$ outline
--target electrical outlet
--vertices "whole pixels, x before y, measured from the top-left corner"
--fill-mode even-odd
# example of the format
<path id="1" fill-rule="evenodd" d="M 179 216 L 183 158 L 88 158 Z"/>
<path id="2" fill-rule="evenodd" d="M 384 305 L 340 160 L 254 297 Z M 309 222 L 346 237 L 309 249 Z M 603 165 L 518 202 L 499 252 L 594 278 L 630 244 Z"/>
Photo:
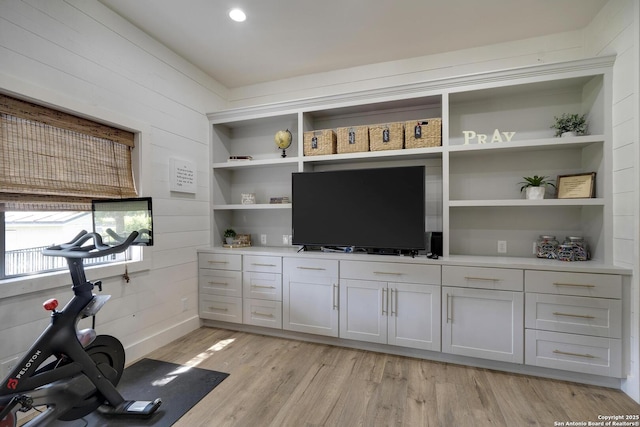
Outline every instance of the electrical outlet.
<path id="1" fill-rule="evenodd" d="M 266 245 L 267 243 L 267 235 L 265 234 L 261 234 L 260 237 L 260 241 L 262 245 Z"/>
<path id="2" fill-rule="evenodd" d="M 184 297 L 181 299 L 182 303 L 182 310 L 183 312 L 187 311 L 188 307 L 188 298 L 186 297 Z"/>
<path id="3" fill-rule="evenodd" d="M 285 235 L 287 234 L 283 235 L 282 236 L 282 244 L 284 245 L 288 245 L 289 243 L 289 235 Z"/>
<path id="4" fill-rule="evenodd" d="M 534 240 L 533 245 L 532 254 L 535 255 L 537 254 L 537 242 L 535 241 Z"/>
<path id="5" fill-rule="evenodd" d="M 9 375 L 9 374 L 15 367 L 15 366 L 18 362 L 19 358 L 15 356 L 15 358 L 5 361 L 0 364 L 0 378 L 4 378 Z"/>
<path id="6" fill-rule="evenodd" d="M 498 253 L 507 253 L 507 242 L 505 241 L 498 241 L 497 250 Z"/>

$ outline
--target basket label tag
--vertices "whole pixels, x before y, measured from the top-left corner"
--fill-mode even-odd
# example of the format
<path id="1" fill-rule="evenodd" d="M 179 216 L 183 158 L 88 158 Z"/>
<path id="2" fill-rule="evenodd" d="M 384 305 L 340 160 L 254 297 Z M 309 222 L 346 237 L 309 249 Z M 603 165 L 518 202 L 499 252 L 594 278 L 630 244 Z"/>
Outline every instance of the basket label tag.
<path id="1" fill-rule="evenodd" d="M 385 143 L 389 142 L 390 138 L 390 132 L 388 128 L 387 128 L 383 130 L 382 135 L 382 139 L 383 143 Z"/>
<path id="2" fill-rule="evenodd" d="M 416 139 L 420 139 L 422 137 L 421 132 L 421 125 L 419 124 L 415 126 L 414 131 L 414 136 Z"/>
<path id="3" fill-rule="evenodd" d="M 350 128 L 348 138 L 348 143 L 351 144 L 355 144 L 356 142 L 356 135 L 354 130 Z"/>
<path id="4" fill-rule="evenodd" d="M 318 148 L 318 144 L 317 137 L 313 136 L 311 140 L 311 147 L 312 149 L 316 149 Z"/>

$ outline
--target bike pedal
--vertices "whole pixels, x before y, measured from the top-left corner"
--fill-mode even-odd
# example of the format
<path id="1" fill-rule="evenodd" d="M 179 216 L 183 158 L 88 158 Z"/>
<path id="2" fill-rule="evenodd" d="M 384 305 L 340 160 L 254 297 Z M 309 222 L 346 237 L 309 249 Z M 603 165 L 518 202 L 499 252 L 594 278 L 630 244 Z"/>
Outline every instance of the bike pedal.
<path id="1" fill-rule="evenodd" d="M 159 398 L 152 401 L 125 401 L 117 407 L 103 405 L 98 410 L 101 414 L 111 416 L 120 416 L 143 417 L 150 417 L 160 406 L 163 401 Z"/>

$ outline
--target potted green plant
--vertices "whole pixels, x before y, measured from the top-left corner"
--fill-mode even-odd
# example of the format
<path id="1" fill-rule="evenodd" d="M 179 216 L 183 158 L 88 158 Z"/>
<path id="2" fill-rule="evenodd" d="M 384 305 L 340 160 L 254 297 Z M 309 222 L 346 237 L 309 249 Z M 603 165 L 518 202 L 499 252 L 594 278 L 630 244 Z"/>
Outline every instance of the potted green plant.
<path id="1" fill-rule="evenodd" d="M 560 137 L 584 135 L 587 133 L 587 128 L 586 115 L 572 114 L 563 113 L 560 117 L 554 116 L 555 121 L 551 128 L 556 129 L 555 136 Z"/>
<path id="2" fill-rule="evenodd" d="M 529 177 L 523 177 L 524 181 L 519 183 L 521 186 L 520 191 L 525 190 L 525 194 L 527 199 L 543 199 L 546 191 L 545 191 L 547 186 L 556 187 L 554 183 L 549 181 L 547 176 L 541 176 L 536 175 Z"/>
<path id="3" fill-rule="evenodd" d="M 224 236 L 226 243 L 230 245 L 234 243 L 234 240 L 237 234 L 235 230 L 231 228 L 224 230 Z"/>

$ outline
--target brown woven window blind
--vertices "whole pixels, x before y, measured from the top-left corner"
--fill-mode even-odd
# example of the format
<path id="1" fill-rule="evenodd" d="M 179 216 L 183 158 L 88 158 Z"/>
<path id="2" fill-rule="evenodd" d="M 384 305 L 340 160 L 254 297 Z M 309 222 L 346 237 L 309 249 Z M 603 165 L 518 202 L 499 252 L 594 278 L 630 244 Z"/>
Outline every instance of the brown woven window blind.
<path id="1" fill-rule="evenodd" d="M 133 197 L 137 195 L 132 171 L 131 152 L 134 146 L 134 134 L 65 113 L 0 94 L 0 210 L 54 210 L 91 210 L 91 199 Z"/>

